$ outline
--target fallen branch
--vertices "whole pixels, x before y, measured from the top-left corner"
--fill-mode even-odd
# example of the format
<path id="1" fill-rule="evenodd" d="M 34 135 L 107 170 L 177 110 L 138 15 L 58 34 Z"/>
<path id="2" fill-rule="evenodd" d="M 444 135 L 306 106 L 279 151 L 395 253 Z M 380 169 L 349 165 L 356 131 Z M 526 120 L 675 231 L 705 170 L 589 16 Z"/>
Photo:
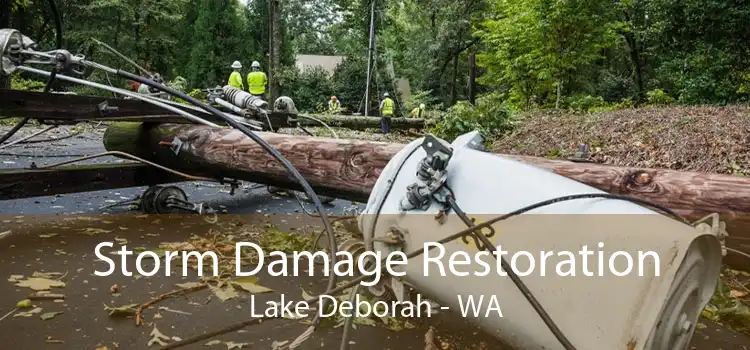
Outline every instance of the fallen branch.
<path id="1" fill-rule="evenodd" d="M 178 290 L 174 290 L 170 292 L 162 294 L 148 301 L 141 304 L 136 308 L 135 315 L 135 320 L 136 326 L 140 326 L 143 324 L 142 315 L 142 311 L 147 308 L 159 302 L 174 296 L 181 295 L 197 291 L 208 287 L 208 284 L 202 282 L 202 284 L 188 288 Z"/>

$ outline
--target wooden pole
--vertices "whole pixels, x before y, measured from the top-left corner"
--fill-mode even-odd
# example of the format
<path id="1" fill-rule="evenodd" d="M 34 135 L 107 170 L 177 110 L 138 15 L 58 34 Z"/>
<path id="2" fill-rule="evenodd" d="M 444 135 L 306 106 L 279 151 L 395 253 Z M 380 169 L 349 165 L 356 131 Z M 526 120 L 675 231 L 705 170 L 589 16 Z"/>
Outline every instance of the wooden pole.
<path id="1" fill-rule="evenodd" d="M 657 169 L 628 168 L 548 159 L 524 156 L 499 155 L 542 168 L 610 193 L 633 196 L 656 203 L 676 211 L 694 220 L 714 212 L 720 213 L 730 234 L 729 247 L 750 252 L 750 178 L 724 175 Z M 104 136 L 105 149 L 127 152 L 181 170 L 205 176 L 221 176 L 297 189 L 301 188 L 290 180 L 282 166 L 251 140 L 237 130 L 190 125 L 165 124 L 115 123 L 110 126 Z M 277 149 L 292 162 L 313 187 L 322 194 L 361 202 L 365 202 L 381 172 L 393 155 L 403 148 L 404 144 L 294 136 L 269 133 L 259 133 L 269 144 Z M 726 262 L 750 271 L 750 260 L 733 255 Z M 171 142 L 176 137 L 186 144 L 176 155 L 169 147 L 159 146 L 160 142 Z"/>

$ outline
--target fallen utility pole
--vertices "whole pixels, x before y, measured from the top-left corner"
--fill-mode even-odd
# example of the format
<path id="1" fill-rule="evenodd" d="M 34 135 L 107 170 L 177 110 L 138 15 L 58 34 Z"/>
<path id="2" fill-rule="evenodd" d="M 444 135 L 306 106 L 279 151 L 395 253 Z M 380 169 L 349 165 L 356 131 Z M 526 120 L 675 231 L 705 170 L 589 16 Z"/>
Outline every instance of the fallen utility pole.
<path id="1" fill-rule="evenodd" d="M 337 127 L 346 128 L 354 130 L 379 129 L 380 127 L 380 117 L 349 116 L 332 115 L 315 115 L 316 118 L 321 120 L 332 127 Z M 409 129 L 422 129 L 426 126 L 430 125 L 429 121 L 421 118 L 392 118 L 392 123 L 391 128 L 404 130 Z M 300 120 L 299 123 L 304 126 L 320 126 L 317 123 L 309 120 Z"/>
<path id="2" fill-rule="evenodd" d="M 728 247 L 745 251 L 750 250 L 750 178 L 724 175 L 657 169 L 627 168 L 588 163 L 581 163 L 523 156 L 499 155 L 542 168 L 610 193 L 637 197 L 662 205 L 695 220 L 714 212 L 719 213 L 726 222 L 730 237 L 727 242 Z M 178 170 L 205 176 L 226 177 L 295 189 L 301 188 L 289 179 L 283 167 L 251 140 L 236 130 L 215 128 L 204 126 L 169 124 L 113 123 L 103 136 L 107 151 L 123 151 Z M 372 188 L 386 164 L 405 144 L 306 137 L 267 133 L 259 133 L 269 144 L 280 151 L 301 173 L 315 190 L 325 195 L 362 202 L 366 202 Z M 736 268 L 750 271 L 750 259 L 730 254 L 725 261 Z M 182 143 L 177 154 L 166 145 L 178 138 Z"/>

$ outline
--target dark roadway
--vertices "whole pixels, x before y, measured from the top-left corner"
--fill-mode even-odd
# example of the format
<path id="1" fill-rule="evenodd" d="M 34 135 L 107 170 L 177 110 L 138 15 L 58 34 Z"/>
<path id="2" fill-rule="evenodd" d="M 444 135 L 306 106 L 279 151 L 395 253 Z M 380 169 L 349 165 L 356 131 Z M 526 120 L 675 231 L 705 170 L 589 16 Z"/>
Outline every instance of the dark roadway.
<path id="1" fill-rule="evenodd" d="M 150 334 L 154 326 L 167 336 L 185 339 L 248 318 L 248 296 L 222 302 L 206 290 L 166 300 L 143 312 L 146 325 L 136 327 L 132 318 L 121 319 L 108 316 L 103 307 L 140 303 L 177 288 L 175 284 L 196 281 L 197 277 L 126 277 L 117 273 L 107 277 L 96 277 L 93 270 L 103 270 L 105 265 L 94 256 L 94 246 L 103 240 L 126 239 L 129 246 L 153 248 L 161 242 L 180 242 L 192 235 L 205 235 L 211 225 L 197 215 L 175 218 L 161 218 L 157 225 L 153 216 L 146 218 L 134 215 L 105 215 L 128 213 L 125 208 L 103 209 L 101 207 L 138 196 L 145 188 L 123 189 L 5 201 L 0 201 L 0 270 L 5 278 L 15 275 L 31 276 L 35 272 L 61 272 L 66 286 L 51 291 L 66 295 L 63 301 L 37 300 L 33 303 L 43 311 L 28 317 L 14 317 L 21 310 L 11 313 L 18 301 L 26 298 L 32 290 L 19 287 L 10 282 L 0 283 L 0 318 L 8 314 L 0 323 L 1 349 L 105 349 L 146 349 Z M 418 328 L 394 331 L 381 327 L 359 326 L 353 333 L 351 349 L 425 349 L 424 336 L 429 325 L 435 326 L 436 344 L 440 349 L 502 349 L 496 340 L 472 327 L 453 314 L 441 314 L 414 321 Z M 302 228 L 316 221 L 302 214 L 296 199 L 271 195 L 262 188 L 229 195 L 224 187 L 213 184 L 180 183 L 192 201 L 208 201 L 212 207 L 237 215 L 221 216 L 219 220 L 238 220 L 255 223 L 267 221 L 289 229 Z M 10 147 L 0 150 L 0 168 L 26 167 L 33 161 L 40 165 L 76 158 L 59 156 L 65 154 L 78 156 L 102 152 L 99 130 L 51 144 L 33 144 Z M 278 320 L 268 322 L 214 338 L 225 344 L 209 346 L 206 339 L 184 349 L 232 349 L 232 343 L 248 343 L 240 349 L 270 349 L 274 341 L 292 341 L 308 326 L 299 321 Z M 702 321 L 707 327 L 697 330 L 691 349 L 706 350 L 750 349 L 750 339 L 719 328 L 710 322 Z M 311 293 L 323 291 L 325 281 L 309 277 L 270 277 L 261 275 L 259 283 L 278 292 L 258 295 L 258 302 L 276 299 L 281 292 L 289 298 L 301 298 L 300 287 Z M 338 349 L 342 330 L 328 327 L 318 332 L 299 349 Z M 336 201 L 327 209 L 331 213 L 341 213 L 353 203 Z M 94 235 L 77 234 L 88 228 L 100 228 L 106 230 Z M 49 312 L 64 312 L 49 320 L 41 320 L 40 315 Z M 109 289 L 116 284 L 120 292 L 114 295 Z M 93 162 L 114 161 L 110 158 Z M 132 258 L 129 270 L 134 271 Z M 1 134 L 8 127 L 0 127 Z"/>

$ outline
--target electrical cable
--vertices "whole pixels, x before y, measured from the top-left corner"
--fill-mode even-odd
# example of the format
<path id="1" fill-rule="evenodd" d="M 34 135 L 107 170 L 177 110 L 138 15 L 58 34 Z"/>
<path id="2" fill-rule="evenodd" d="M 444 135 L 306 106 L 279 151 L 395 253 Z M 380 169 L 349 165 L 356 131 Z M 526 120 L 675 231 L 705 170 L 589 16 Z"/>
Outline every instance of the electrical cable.
<path id="1" fill-rule="evenodd" d="M 25 117 L 19 121 L 15 126 L 4 135 L 0 139 L 0 145 L 7 140 L 19 131 L 31 118 L 29 117 Z M 49 77 L 43 91 L 44 93 L 48 93 L 51 89 L 53 83 L 57 75 L 57 71 L 55 67 L 48 73 Z M 49 0 L 51 4 L 54 4 L 53 0 Z"/>
<path id="2" fill-rule="evenodd" d="M 215 108 L 205 104 L 184 93 L 142 77 L 133 74 L 122 70 L 114 70 L 117 74 L 127 79 L 134 80 L 153 88 L 166 92 L 173 96 L 184 100 L 207 111 L 226 122 L 233 127 L 239 130 L 253 140 L 272 156 L 281 163 L 290 175 L 296 179 L 303 188 L 308 197 L 312 200 L 315 207 L 328 234 L 330 246 L 337 246 L 333 229 L 324 209 L 320 199 L 310 185 L 297 169 L 277 150 L 271 146 L 254 132 L 235 120 L 227 117 L 220 111 Z M 336 282 L 336 278 L 335 274 L 329 274 L 329 279 L 327 289 L 331 289 L 335 288 Z M 317 328 L 320 323 L 320 313 L 317 313 L 313 321 L 313 325 Z M 330 261 L 330 268 L 333 269 L 337 260 L 333 257 Z M 327 298 L 321 301 L 320 309 L 325 309 Z"/>
<path id="3" fill-rule="evenodd" d="M 79 132 L 73 132 L 61 137 L 54 137 L 38 140 L 31 140 L 27 139 L 19 143 L 24 144 L 31 144 L 42 143 L 59 141 L 77 136 L 83 133 L 82 131 L 77 131 Z M 60 126 L 58 125 L 51 125 L 55 127 Z"/>
<path id="4" fill-rule="evenodd" d="M 24 118 L 14 125 L 14 127 L 12 128 L 1 137 L 0 138 L 0 144 L 1 144 L 14 135 L 20 129 L 30 120 L 30 117 L 24 117 Z"/>
<path id="5" fill-rule="evenodd" d="M 667 214 L 688 225 L 691 225 L 686 219 L 672 210 L 652 202 L 633 197 L 603 193 L 596 194 L 581 194 L 564 196 L 543 201 L 527 206 L 507 214 L 500 216 L 478 225 L 470 225 L 468 229 L 438 241 L 441 244 L 466 235 L 466 233 L 472 234 L 484 244 L 484 248 L 492 252 L 496 251 L 496 248 L 485 235 L 481 233 L 481 229 L 488 227 L 493 223 L 507 219 L 538 208 L 569 200 L 599 198 L 608 199 L 623 200 L 655 208 Z M 512 270 L 505 259 L 501 259 L 501 267 L 507 271 L 508 275 L 524 296 L 529 302 L 545 323 L 553 334 L 567 350 L 576 350 L 575 346 L 569 341 L 531 292 L 520 279 Z M 464 215 L 460 210 L 454 201 L 451 206 L 459 216 Z M 348 339 L 342 339 L 342 349 L 345 350 L 343 344 L 348 344 Z M 407 255 L 407 259 L 415 256 Z M 497 254 L 491 254 L 496 258 Z M 449 202 L 454 200 L 449 198 Z"/>
<path id="6" fill-rule="evenodd" d="M 16 144 L 23 143 L 25 141 L 42 134 L 53 129 L 59 127 L 56 125 L 52 125 L 47 128 L 40 131 L 38 131 L 29 135 L 5 144 L 0 145 L 0 149 L 6 148 Z"/>
<path id="7" fill-rule="evenodd" d="M 426 249 L 418 249 L 406 254 L 407 260 L 417 257 L 438 246 L 455 240 L 468 235 L 474 235 L 477 231 L 482 237 L 481 230 L 489 227 L 494 224 L 539 208 L 562 202 L 580 199 L 592 199 L 596 198 L 620 200 L 626 201 L 654 208 L 676 218 L 680 221 L 691 226 L 689 222 L 682 216 L 671 210 L 655 203 L 637 198 L 633 197 L 603 193 L 590 193 L 588 194 L 577 194 L 558 197 L 542 201 L 529 205 L 523 207 L 506 214 L 499 215 L 493 218 L 445 237 L 435 242 L 436 244 L 424 248 Z M 187 345 L 239 329 L 243 328 L 247 325 L 257 323 L 258 318 L 252 318 L 224 328 L 224 331 L 215 331 L 202 335 L 180 341 L 179 344 L 173 344 L 163 349 L 173 349 Z M 366 275 L 360 275 L 332 289 L 325 291 L 326 295 L 333 295 L 341 292 L 353 287 L 368 278 L 373 277 Z M 321 295 L 309 297 L 303 302 L 312 303 L 319 299 Z M 388 262 L 388 258 L 384 258 L 379 261 L 379 268 L 383 269 Z M 251 321 L 256 319 L 256 323 Z"/>
<path id="8" fill-rule="evenodd" d="M 112 92 L 116 92 L 122 95 L 128 96 L 149 103 L 176 113 L 184 117 L 189 120 L 202 124 L 215 127 L 220 127 L 219 125 L 205 120 L 189 113 L 183 110 L 162 102 L 155 99 L 144 98 L 143 95 L 126 90 L 113 87 L 85 80 L 67 76 L 65 75 L 57 74 L 56 77 L 58 79 L 80 84 Z M 39 69 L 23 66 L 18 66 L 17 69 L 23 71 L 29 72 L 42 75 L 50 75 L 51 73 Z"/>
<path id="9" fill-rule="evenodd" d="M 334 138 L 339 139 L 339 137 L 337 133 L 327 124 L 321 120 L 317 118 L 304 115 L 298 115 L 297 117 L 299 118 L 311 120 L 320 124 L 328 130 L 334 137 Z M 313 136 L 315 135 L 311 135 L 309 136 Z M 306 129 L 305 132 L 307 132 Z"/>
<path id="10" fill-rule="evenodd" d="M 118 156 L 131 159 L 145 164 L 153 166 L 176 175 L 181 176 L 193 181 L 222 182 L 215 179 L 205 177 L 190 175 L 158 164 L 125 152 L 117 151 L 108 151 L 102 153 L 80 157 L 75 159 L 52 164 L 50 165 L 38 166 L 37 169 L 44 169 L 57 167 L 68 164 L 79 162 L 90 159 L 108 156 Z"/>

